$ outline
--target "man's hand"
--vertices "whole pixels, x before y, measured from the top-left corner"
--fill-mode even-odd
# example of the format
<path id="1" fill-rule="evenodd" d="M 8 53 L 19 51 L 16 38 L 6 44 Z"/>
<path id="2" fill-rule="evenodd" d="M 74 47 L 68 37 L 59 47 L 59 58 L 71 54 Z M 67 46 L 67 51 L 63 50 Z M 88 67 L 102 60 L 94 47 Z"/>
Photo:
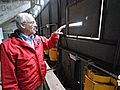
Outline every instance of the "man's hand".
<path id="1" fill-rule="evenodd" d="M 64 25 L 62 26 L 55 31 L 55 34 L 63 34 L 63 32 L 61 32 L 62 29 L 66 27 L 66 25 Z"/>

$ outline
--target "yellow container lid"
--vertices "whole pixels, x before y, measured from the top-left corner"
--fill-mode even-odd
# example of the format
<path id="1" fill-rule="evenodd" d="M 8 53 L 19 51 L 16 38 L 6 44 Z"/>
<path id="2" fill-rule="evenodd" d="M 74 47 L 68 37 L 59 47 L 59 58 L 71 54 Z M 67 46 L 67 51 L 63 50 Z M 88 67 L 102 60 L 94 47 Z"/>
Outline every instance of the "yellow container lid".
<path id="1" fill-rule="evenodd" d="M 84 86 L 84 90 L 116 90 L 116 86 L 115 86 L 112 84 L 105 84 L 96 82 L 92 80 L 86 75 L 85 76 L 85 81 Z"/>
<path id="2" fill-rule="evenodd" d="M 87 70 L 87 74 L 90 79 L 97 82 L 104 83 L 110 83 L 111 81 L 111 76 L 106 75 L 101 72 L 99 72 L 95 70 L 96 71 L 92 70 Z"/>

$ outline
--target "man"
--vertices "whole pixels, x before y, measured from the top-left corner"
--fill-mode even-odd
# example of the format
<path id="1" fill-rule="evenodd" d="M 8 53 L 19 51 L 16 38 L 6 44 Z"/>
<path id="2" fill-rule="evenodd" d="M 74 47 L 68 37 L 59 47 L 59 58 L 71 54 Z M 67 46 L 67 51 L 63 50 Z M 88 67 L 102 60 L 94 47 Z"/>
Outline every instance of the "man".
<path id="1" fill-rule="evenodd" d="M 46 66 L 44 60 L 44 55 L 43 51 L 46 49 L 49 49 L 53 47 L 57 42 L 59 38 L 59 34 L 62 34 L 61 30 L 66 27 L 63 27 L 65 26 L 60 27 L 57 31 L 53 32 L 50 38 L 48 39 L 44 37 L 35 35 L 35 34 L 37 30 L 37 25 L 35 20 L 32 16 L 31 14 L 25 13 L 21 13 L 16 16 L 16 24 L 18 28 L 18 30 L 14 30 L 16 31 L 7 39 L 1 44 L 1 48 L 0 57 L 2 68 L 2 86 L 3 90 L 36 90 L 39 88 L 41 88 L 42 83 L 44 82 L 44 78 L 46 73 Z M 42 89 L 38 89 L 40 90 Z"/>

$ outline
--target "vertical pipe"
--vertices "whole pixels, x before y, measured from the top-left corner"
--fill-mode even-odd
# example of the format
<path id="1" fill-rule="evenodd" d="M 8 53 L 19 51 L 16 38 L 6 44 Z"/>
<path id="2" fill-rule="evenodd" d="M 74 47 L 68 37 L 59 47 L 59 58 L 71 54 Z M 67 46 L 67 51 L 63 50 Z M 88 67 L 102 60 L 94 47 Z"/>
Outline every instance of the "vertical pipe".
<path id="1" fill-rule="evenodd" d="M 66 10 L 66 22 L 65 20 L 66 24 L 66 30 L 65 35 L 67 35 L 69 30 L 69 10 L 68 3 L 67 1 Z"/>
<path id="2" fill-rule="evenodd" d="M 63 49 L 59 48 L 62 44 L 61 40 L 61 36 L 60 36 L 57 49 L 58 49 L 59 56 L 58 57 L 58 63 L 57 61 L 58 65 L 57 70 L 58 76 L 61 80 L 62 77 L 61 72 L 62 72 L 62 68 L 61 70 L 62 64 L 62 50 Z M 58 28 L 61 24 L 61 0 L 57 0 L 57 7 L 58 5 L 57 10 L 58 19 L 56 28 Z"/>
<path id="3" fill-rule="evenodd" d="M 49 10 L 48 14 L 49 12 L 49 24 L 53 23 L 52 22 L 51 17 L 51 13 L 52 9 L 51 11 L 51 6 L 52 2 L 51 4 L 52 1 L 50 0 L 48 6 L 49 8 L 48 12 Z M 50 31 L 50 35 L 52 33 L 51 26 L 47 29 Z"/>

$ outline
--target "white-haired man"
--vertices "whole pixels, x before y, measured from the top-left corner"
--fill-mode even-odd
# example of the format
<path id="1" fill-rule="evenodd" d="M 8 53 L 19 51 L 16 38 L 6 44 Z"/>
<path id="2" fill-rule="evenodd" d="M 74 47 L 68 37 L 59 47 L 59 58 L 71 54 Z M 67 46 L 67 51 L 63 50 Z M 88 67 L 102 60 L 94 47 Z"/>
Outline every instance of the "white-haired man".
<path id="1" fill-rule="evenodd" d="M 1 44 L 1 48 L 0 57 L 2 68 L 2 86 L 3 90 L 42 90 L 41 86 L 44 81 L 44 79 L 46 72 L 46 66 L 44 60 L 44 50 L 52 48 L 57 43 L 59 38 L 59 34 L 62 34 L 61 30 L 65 27 L 60 27 L 59 29 L 52 33 L 50 38 L 48 39 L 42 36 L 39 36 L 35 35 L 36 31 L 38 31 L 36 22 L 32 15 L 27 13 L 21 13 L 16 16 L 16 24 L 18 28 L 12 35 Z"/>

